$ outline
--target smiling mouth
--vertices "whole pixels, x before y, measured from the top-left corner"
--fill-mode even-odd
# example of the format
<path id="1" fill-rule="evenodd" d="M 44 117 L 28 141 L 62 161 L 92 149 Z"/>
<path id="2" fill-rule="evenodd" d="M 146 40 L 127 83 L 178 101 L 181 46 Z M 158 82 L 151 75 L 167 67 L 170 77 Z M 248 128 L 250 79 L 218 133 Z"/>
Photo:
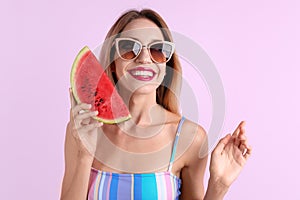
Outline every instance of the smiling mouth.
<path id="1" fill-rule="evenodd" d="M 138 80 L 145 81 L 149 81 L 153 79 L 156 73 L 156 72 L 151 69 L 142 67 L 139 67 L 129 70 L 130 75 L 134 78 Z"/>

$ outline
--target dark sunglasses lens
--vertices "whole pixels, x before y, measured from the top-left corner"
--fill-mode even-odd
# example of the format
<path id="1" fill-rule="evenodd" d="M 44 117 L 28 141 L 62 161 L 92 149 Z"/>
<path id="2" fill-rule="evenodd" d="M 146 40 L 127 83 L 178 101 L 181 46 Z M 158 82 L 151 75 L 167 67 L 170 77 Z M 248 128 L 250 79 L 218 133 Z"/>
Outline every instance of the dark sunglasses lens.
<path id="1" fill-rule="evenodd" d="M 141 45 L 133 41 L 129 40 L 120 40 L 118 43 L 118 47 L 120 55 L 123 59 L 127 59 L 129 60 L 135 58 L 139 53 L 141 49 Z"/>
<path id="2" fill-rule="evenodd" d="M 157 43 L 152 45 L 151 45 L 150 49 L 151 55 L 154 60 L 159 63 L 167 62 L 172 55 L 172 45 L 165 43 Z"/>

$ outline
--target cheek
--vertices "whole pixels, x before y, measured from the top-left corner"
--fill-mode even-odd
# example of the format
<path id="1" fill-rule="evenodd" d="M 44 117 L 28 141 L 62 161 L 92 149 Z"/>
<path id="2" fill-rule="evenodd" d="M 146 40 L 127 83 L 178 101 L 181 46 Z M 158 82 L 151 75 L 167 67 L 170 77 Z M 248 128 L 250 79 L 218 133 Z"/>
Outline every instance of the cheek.
<path id="1" fill-rule="evenodd" d="M 161 77 L 162 75 L 164 77 L 166 74 L 166 65 L 164 64 L 160 64 L 162 65 L 158 65 L 159 69 L 159 73 Z"/>
<path id="2" fill-rule="evenodd" d="M 118 79 L 120 79 L 124 74 L 125 65 L 124 62 L 120 61 L 120 59 L 116 59 L 115 62 L 115 68 L 114 72 L 115 72 Z"/>

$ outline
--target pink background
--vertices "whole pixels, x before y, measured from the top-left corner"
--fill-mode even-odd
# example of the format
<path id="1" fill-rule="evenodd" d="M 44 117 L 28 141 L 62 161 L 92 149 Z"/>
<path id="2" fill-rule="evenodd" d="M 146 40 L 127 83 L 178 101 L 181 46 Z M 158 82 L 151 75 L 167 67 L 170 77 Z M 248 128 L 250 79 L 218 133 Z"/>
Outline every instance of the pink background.
<path id="1" fill-rule="evenodd" d="M 80 48 L 86 45 L 94 47 L 102 41 L 108 29 L 119 15 L 128 8 L 140 8 L 147 7 L 155 9 L 165 18 L 171 29 L 189 37 L 203 47 L 214 62 L 222 78 L 226 95 L 226 118 L 223 129 L 223 134 L 231 132 L 241 120 L 247 120 L 247 133 L 253 148 L 253 154 L 239 178 L 232 186 L 225 199 L 242 199 L 246 200 L 261 199 L 300 199 L 299 185 L 300 175 L 300 158 L 298 154 L 300 145 L 300 108 L 299 104 L 300 66 L 299 54 L 300 50 L 300 3 L 296 0 L 279 1 L 275 0 L 257 0 L 245 2 L 236 0 L 220 1 L 189 1 L 177 3 L 159 0 L 147 1 L 128 0 L 124 1 L 109 0 L 104 3 L 100 1 L 48 0 L 33 0 L 23 1 L 11 0 L 0 2 L 1 38 L 1 54 L 0 80 L 1 108 L 0 117 L 1 129 L 0 150 L 1 154 L 0 175 L 0 199 L 58 199 L 64 167 L 63 158 L 63 147 L 65 130 L 70 105 L 68 93 L 70 68 L 74 58 Z"/>

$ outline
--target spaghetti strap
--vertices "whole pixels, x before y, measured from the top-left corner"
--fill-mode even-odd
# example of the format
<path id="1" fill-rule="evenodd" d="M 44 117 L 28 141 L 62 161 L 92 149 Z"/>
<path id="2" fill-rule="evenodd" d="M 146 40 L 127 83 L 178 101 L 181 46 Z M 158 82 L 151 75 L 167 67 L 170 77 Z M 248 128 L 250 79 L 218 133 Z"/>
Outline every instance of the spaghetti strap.
<path id="1" fill-rule="evenodd" d="M 179 136 L 180 135 L 182 126 L 185 119 L 185 118 L 183 115 L 182 118 L 181 118 L 177 128 L 176 134 L 172 149 L 172 152 L 169 165 L 168 170 L 170 172 L 171 172 L 173 164 L 175 157 L 177 147 Z"/>

